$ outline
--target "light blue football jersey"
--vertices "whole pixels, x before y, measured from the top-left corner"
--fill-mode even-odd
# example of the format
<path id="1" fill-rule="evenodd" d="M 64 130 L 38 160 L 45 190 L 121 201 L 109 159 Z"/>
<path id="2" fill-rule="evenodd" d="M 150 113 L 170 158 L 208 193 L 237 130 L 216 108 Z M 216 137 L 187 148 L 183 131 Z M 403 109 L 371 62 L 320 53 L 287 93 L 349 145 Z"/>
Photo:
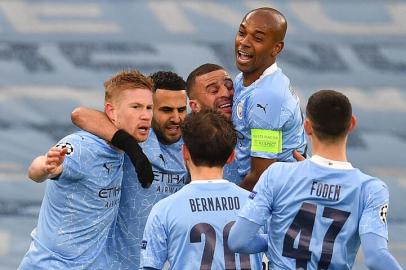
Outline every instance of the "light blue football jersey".
<path id="1" fill-rule="evenodd" d="M 304 153 L 306 145 L 306 140 L 303 125 L 303 117 L 301 112 L 299 99 L 291 87 L 289 79 L 285 76 L 275 63 L 266 70 L 262 76 L 248 87 L 244 87 L 242 73 L 238 74 L 235 80 L 235 92 L 233 100 L 233 104 L 232 119 L 236 129 L 238 139 L 236 149 L 236 158 L 238 165 L 239 174 L 243 177 L 250 171 L 251 161 L 251 156 L 269 159 L 275 159 L 278 161 L 296 161 L 291 154 L 294 149 Z"/>
<path id="2" fill-rule="evenodd" d="M 236 254 L 229 249 L 227 243 L 228 235 L 232 225 L 235 221 L 240 208 L 248 198 L 248 192 L 225 180 L 214 180 L 210 181 L 193 181 L 178 192 L 159 202 L 154 206 L 148 218 L 143 239 L 141 253 L 141 266 L 161 269 L 167 259 L 170 264 L 170 269 L 262 269 L 260 255 L 244 255 Z"/>
<path id="3" fill-rule="evenodd" d="M 68 151 L 64 161 L 62 174 L 54 181 L 47 181 L 46 188 L 39 215 L 37 227 L 32 233 L 32 243 L 19 268 L 20 269 L 103 269 L 107 263 L 103 254 L 109 232 L 117 216 L 120 197 L 123 172 L 123 165 L 124 154 L 112 149 L 105 141 L 89 133 L 81 131 L 70 135 L 62 139 L 57 145 L 67 147 Z"/>
<path id="4" fill-rule="evenodd" d="M 243 179 L 243 178 L 238 172 L 238 164 L 236 159 L 234 159 L 234 161 L 230 164 L 226 164 L 224 167 L 224 179 L 228 180 L 231 182 L 237 184 L 235 185 L 239 185 Z"/>
<path id="5" fill-rule="evenodd" d="M 263 174 L 251 194 L 250 199 L 240 212 L 240 216 L 258 224 L 262 224 L 271 216 L 268 233 L 268 256 L 271 262 L 271 269 L 316 269 L 343 270 L 352 268 L 360 242 L 360 234 L 375 233 L 387 239 L 388 235 L 386 219 L 389 197 L 386 185 L 380 180 L 365 174 L 346 163 L 336 166 L 337 162 L 324 159 L 319 156 L 314 156 L 310 159 L 302 162 L 292 163 L 276 163 L 268 168 Z"/>
<path id="6" fill-rule="evenodd" d="M 184 164 L 181 152 L 182 139 L 175 143 L 167 145 L 159 143 L 155 133 L 151 130 L 148 138 L 146 142 L 140 144 L 152 164 L 154 175 L 154 180 L 150 188 L 146 189 L 142 188 L 135 173 L 134 168 L 128 156 L 125 156 L 124 167 L 123 185 L 118 217 L 115 230 L 109 241 L 108 249 L 113 259 L 113 263 L 109 269 L 138 269 L 141 243 L 146 221 L 153 206 L 162 199 L 178 191 L 190 180 Z"/>

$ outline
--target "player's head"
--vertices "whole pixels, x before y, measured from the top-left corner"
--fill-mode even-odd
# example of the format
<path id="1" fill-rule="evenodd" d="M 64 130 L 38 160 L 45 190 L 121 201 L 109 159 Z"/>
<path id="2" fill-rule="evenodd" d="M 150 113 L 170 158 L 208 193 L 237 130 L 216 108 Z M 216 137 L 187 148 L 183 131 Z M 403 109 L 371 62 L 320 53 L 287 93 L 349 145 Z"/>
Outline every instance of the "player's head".
<path id="1" fill-rule="evenodd" d="M 345 138 L 348 134 L 356 125 L 356 120 L 352 113 L 352 107 L 348 98 L 341 93 L 333 90 L 321 90 L 311 95 L 307 103 L 306 112 L 305 129 L 307 134 L 311 136 L 314 135 L 321 141 L 327 143 L 334 143 Z"/>
<path id="2" fill-rule="evenodd" d="M 272 8 L 264 7 L 262 8 L 254 9 L 245 15 L 239 27 L 235 40 L 235 49 L 236 65 L 239 70 L 243 72 L 244 78 L 248 78 L 252 82 L 259 78 L 263 71 L 274 63 L 278 54 L 281 52 L 284 46 L 284 40 L 287 28 L 287 22 L 283 14 Z"/>
<path id="3" fill-rule="evenodd" d="M 193 112 L 197 112 L 204 108 L 216 110 L 223 114 L 228 118 L 231 118 L 234 90 L 233 83 L 228 73 L 220 66 L 215 64 L 207 63 L 198 67 L 190 73 L 186 81 L 187 87 L 186 87 L 189 100 L 189 104 Z"/>
<path id="4" fill-rule="evenodd" d="M 154 105 L 152 127 L 160 142 L 167 144 L 171 144 L 179 140 L 181 136 L 180 124 L 183 122 L 187 112 L 186 108 L 187 104 L 186 87 L 186 83 L 180 76 L 175 73 L 167 71 L 159 71 L 149 76 L 154 81 L 154 92 L 153 99 Z"/>
<path id="5" fill-rule="evenodd" d="M 117 128 L 122 129 L 129 133 L 138 141 L 145 141 L 147 138 L 150 126 L 151 126 L 153 102 L 152 97 L 152 90 L 153 84 L 151 80 L 136 70 L 131 70 L 129 71 L 124 71 L 117 74 L 104 83 L 105 91 L 105 112 L 109 118 Z"/>
<path id="6" fill-rule="evenodd" d="M 227 163 L 231 162 L 234 157 L 234 149 L 237 139 L 236 133 L 230 120 L 223 115 L 216 111 L 204 109 L 199 112 L 193 112 L 186 116 L 184 123 L 182 125 L 182 132 L 184 143 L 183 153 L 186 164 L 191 161 L 197 167 L 222 167 Z"/>

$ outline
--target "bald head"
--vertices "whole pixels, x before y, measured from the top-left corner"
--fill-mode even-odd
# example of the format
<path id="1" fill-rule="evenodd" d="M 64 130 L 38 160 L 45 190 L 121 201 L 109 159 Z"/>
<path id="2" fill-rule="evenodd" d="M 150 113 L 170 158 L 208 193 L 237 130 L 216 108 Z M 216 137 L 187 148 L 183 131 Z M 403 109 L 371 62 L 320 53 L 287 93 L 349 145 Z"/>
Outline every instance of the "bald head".
<path id="1" fill-rule="evenodd" d="M 261 8 L 255 9 L 245 15 L 241 23 L 235 39 L 235 46 L 236 66 L 243 74 L 244 85 L 247 86 L 258 79 L 268 67 L 275 63 L 277 57 L 284 47 L 284 40 L 287 28 L 287 23 L 283 14 L 272 8 L 265 7 Z"/>
<path id="2" fill-rule="evenodd" d="M 250 11 L 244 16 L 243 21 L 250 19 L 258 18 L 262 20 L 264 25 L 262 26 L 271 28 L 274 36 L 275 41 L 283 41 L 287 30 L 287 22 L 285 17 L 282 13 L 275 9 L 268 7 L 262 7 Z"/>

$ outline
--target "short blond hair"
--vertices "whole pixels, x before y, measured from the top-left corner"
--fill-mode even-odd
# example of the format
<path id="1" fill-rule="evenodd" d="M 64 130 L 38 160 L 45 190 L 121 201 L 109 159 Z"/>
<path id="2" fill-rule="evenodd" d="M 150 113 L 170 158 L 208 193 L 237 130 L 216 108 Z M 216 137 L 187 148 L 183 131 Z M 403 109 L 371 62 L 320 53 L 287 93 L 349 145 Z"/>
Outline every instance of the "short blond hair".
<path id="1" fill-rule="evenodd" d="M 148 77 L 144 75 L 137 70 L 133 70 L 123 71 L 118 73 L 104 83 L 105 91 L 105 102 L 112 102 L 122 91 L 130 89 L 149 89 L 152 93 L 153 85 L 153 81 Z"/>

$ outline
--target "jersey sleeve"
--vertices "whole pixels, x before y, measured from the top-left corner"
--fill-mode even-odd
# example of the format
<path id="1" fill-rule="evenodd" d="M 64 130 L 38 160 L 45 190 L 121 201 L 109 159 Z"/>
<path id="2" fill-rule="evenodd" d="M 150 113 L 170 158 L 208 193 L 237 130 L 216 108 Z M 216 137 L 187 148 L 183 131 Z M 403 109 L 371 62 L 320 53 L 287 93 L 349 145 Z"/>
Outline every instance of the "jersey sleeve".
<path id="1" fill-rule="evenodd" d="M 261 176 L 258 182 L 249 196 L 248 199 L 238 215 L 239 216 L 246 219 L 259 225 L 264 225 L 267 219 L 271 216 L 273 200 L 273 194 L 272 185 L 270 182 L 271 173 L 270 172 L 272 168 L 270 166 Z"/>
<path id="2" fill-rule="evenodd" d="M 365 188 L 363 196 L 365 205 L 359 223 L 359 234 L 374 233 L 385 238 L 387 241 L 388 239 L 387 217 L 389 202 L 389 193 L 387 187 L 383 182 L 379 181 L 374 181 Z"/>
<path id="3" fill-rule="evenodd" d="M 90 161 L 95 158 L 90 152 L 91 150 L 84 140 L 78 135 L 72 134 L 60 140 L 55 146 L 59 148 L 66 148 L 67 152 L 63 164 L 63 169 L 62 174 L 55 180 L 60 179 L 77 180 L 81 179 L 88 171 L 87 165 L 94 163 Z"/>
<path id="4" fill-rule="evenodd" d="M 144 232 L 143 239 L 141 243 L 141 250 L 140 267 L 148 267 L 153 268 L 162 269 L 167 258 L 168 251 L 167 246 L 167 236 L 165 231 L 165 227 L 160 218 L 159 212 L 159 203 L 152 208 L 152 209 L 147 221 Z"/>

